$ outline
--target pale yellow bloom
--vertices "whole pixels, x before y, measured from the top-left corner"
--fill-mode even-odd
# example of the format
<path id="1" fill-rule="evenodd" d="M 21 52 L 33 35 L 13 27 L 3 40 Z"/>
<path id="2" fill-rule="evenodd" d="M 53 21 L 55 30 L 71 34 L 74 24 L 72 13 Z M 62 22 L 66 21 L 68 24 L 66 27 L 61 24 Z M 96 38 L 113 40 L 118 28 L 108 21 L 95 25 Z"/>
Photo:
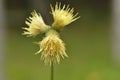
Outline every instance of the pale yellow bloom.
<path id="1" fill-rule="evenodd" d="M 59 38 L 59 34 L 54 30 L 49 30 L 51 31 L 47 31 L 49 32 L 47 33 L 45 38 L 39 43 L 40 47 L 40 49 L 36 54 L 42 53 L 41 54 L 41 58 L 44 62 L 46 64 L 50 64 L 51 66 L 51 62 L 55 63 L 58 62 L 59 64 L 60 59 L 60 55 L 63 59 L 65 57 L 63 56 L 68 57 L 65 51 L 65 47 L 63 41 Z"/>
<path id="2" fill-rule="evenodd" d="M 36 14 L 38 13 L 35 11 L 31 13 L 32 17 L 27 18 L 27 21 L 24 22 L 29 26 L 22 29 L 24 29 L 25 30 L 23 34 L 29 36 L 35 36 L 46 31 L 48 28 L 49 30 L 49 26 L 45 24 L 40 14 Z"/>
<path id="3" fill-rule="evenodd" d="M 45 33 L 45 36 L 42 41 L 38 43 L 40 47 L 39 51 L 36 53 L 34 54 L 38 54 L 41 53 L 41 59 L 45 64 L 49 64 L 51 65 L 53 63 L 59 63 L 61 58 L 68 57 L 65 51 L 65 46 L 64 42 L 60 39 L 59 33 L 63 27 L 78 19 L 79 18 L 81 17 L 77 15 L 79 14 L 78 13 L 74 14 L 74 10 L 73 8 L 69 8 L 69 5 L 65 5 L 61 6 L 61 3 L 56 3 L 55 7 L 54 7 L 51 5 L 50 4 L 51 8 L 51 12 L 52 10 L 51 15 L 52 13 L 54 21 L 52 25 L 53 26 L 46 25 L 41 15 L 39 14 L 35 11 L 31 13 L 32 16 L 28 18 L 27 19 L 25 22 L 26 23 L 28 27 L 22 28 L 25 30 L 23 34 L 23 35 L 27 35 L 28 37 L 33 36 L 33 37 L 39 34 L 44 33 Z"/>
<path id="4" fill-rule="evenodd" d="M 77 18 L 78 13 L 74 14 L 74 9 L 73 8 L 69 8 L 69 5 L 67 5 L 61 6 L 61 3 L 56 3 L 55 8 L 51 5 L 52 14 L 54 19 L 53 27 L 57 28 L 58 29 L 63 27 L 78 19 L 79 18 L 81 17 L 79 15 Z"/>

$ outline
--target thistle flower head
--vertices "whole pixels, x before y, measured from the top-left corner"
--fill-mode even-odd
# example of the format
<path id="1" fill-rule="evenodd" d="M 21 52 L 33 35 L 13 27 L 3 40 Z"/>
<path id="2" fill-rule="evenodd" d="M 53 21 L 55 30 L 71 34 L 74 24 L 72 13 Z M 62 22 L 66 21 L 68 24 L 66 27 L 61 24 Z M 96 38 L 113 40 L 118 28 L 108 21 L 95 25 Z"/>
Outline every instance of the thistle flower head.
<path id="1" fill-rule="evenodd" d="M 51 66 L 51 62 L 55 63 L 58 62 L 59 64 L 60 59 L 60 55 L 63 59 L 65 55 L 66 58 L 67 56 L 67 55 L 65 51 L 65 47 L 63 41 L 59 38 L 59 34 L 54 30 L 50 30 L 46 35 L 46 37 L 39 43 L 40 47 L 40 50 L 35 54 L 41 53 L 42 54 L 41 57 L 42 61 L 43 60 L 45 64 L 50 64 Z"/>
<path id="2" fill-rule="evenodd" d="M 51 15 L 52 13 L 54 21 L 52 25 L 53 26 L 49 26 L 45 24 L 41 15 L 35 11 L 31 13 L 32 16 L 28 18 L 26 18 L 28 19 L 24 22 L 29 26 L 22 29 L 26 30 L 23 32 L 23 35 L 27 35 L 29 38 L 29 36 L 33 36 L 33 37 L 41 33 L 45 33 L 46 34 L 42 41 L 40 42 L 39 43 L 40 48 L 38 52 L 34 54 L 38 54 L 41 53 L 41 60 L 44 61 L 45 64 L 49 64 L 51 65 L 53 63 L 59 63 L 61 58 L 68 57 L 65 51 L 65 46 L 63 42 L 60 38 L 58 30 L 59 31 L 65 26 L 78 19 L 79 18 L 81 17 L 76 15 L 78 15 L 78 13 L 74 14 L 74 10 L 73 8 L 69 8 L 69 5 L 65 5 L 61 6 L 61 3 L 56 3 L 55 7 L 54 7 L 51 5 L 50 4 L 51 8 L 51 12 L 52 10 Z"/>
<path id="3" fill-rule="evenodd" d="M 78 13 L 74 14 L 74 9 L 73 8 L 69 8 L 69 5 L 67 5 L 61 6 L 61 3 L 56 3 L 55 8 L 51 5 L 52 14 L 54 19 L 53 27 L 57 28 L 60 29 L 58 28 L 63 28 L 65 26 L 78 19 L 79 17 L 80 19 L 79 15 L 77 18 Z"/>
<path id="4" fill-rule="evenodd" d="M 35 36 L 46 31 L 48 28 L 49 30 L 49 26 L 45 24 L 40 14 L 36 14 L 38 13 L 35 11 L 31 13 L 32 17 L 27 18 L 27 21 L 24 22 L 28 25 L 28 28 L 24 27 L 26 28 L 22 28 L 25 30 L 23 34 L 24 35 L 31 36 Z"/>

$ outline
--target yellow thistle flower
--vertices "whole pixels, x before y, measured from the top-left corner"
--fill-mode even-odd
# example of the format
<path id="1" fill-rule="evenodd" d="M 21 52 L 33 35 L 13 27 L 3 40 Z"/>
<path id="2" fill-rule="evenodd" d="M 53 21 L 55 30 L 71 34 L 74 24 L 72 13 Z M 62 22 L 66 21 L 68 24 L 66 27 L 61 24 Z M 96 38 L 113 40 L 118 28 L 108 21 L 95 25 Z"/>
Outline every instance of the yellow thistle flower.
<path id="1" fill-rule="evenodd" d="M 27 18 L 27 21 L 24 22 L 28 25 L 28 28 L 22 28 L 27 31 L 24 31 L 23 35 L 27 35 L 28 37 L 31 36 L 35 36 L 39 34 L 44 32 L 49 29 L 49 26 L 45 24 L 40 14 L 36 14 L 38 13 L 35 11 L 31 13 L 32 17 Z"/>
<path id="2" fill-rule="evenodd" d="M 74 14 L 74 9 L 73 8 L 69 8 L 69 5 L 64 5 L 62 8 L 61 3 L 56 3 L 55 8 L 51 5 L 50 4 L 52 12 L 52 13 L 54 20 L 54 22 L 52 26 L 56 28 L 56 29 L 60 29 L 74 21 L 78 19 L 79 18 L 81 17 L 79 15 L 77 18 L 78 13 L 77 12 L 74 16 L 73 12 Z"/>
<path id="3" fill-rule="evenodd" d="M 54 63 L 58 62 L 59 64 L 60 59 L 60 55 L 63 59 L 65 57 L 63 56 L 68 57 L 65 51 L 65 47 L 63 41 L 59 38 L 59 34 L 54 30 L 49 30 L 47 33 L 45 38 L 39 43 L 40 47 L 40 49 L 36 54 L 42 53 L 41 58 L 44 62 L 46 64 L 50 64 L 51 66 L 52 61 Z"/>
<path id="4" fill-rule="evenodd" d="M 78 15 L 78 13 L 74 14 L 74 10 L 73 8 L 69 8 L 69 5 L 65 5 L 61 6 L 61 3 L 56 3 L 55 7 L 54 7 L 51 5 L 50 4 L 51 8 L 52 13 L 51 11 L 51 13 L 53 16 L 54 21 L 52 25 L 52 26 L 47 25 L 45 24 L 41 15 L 35 11 L 31 13 L 32 16 L 28 18 L 27 19 L 25 22 L 28 26 L 28 27 L 22 29 L 26 30 L 23 32 L 23 35 L 27 35 L 28 37 L 33 36 L 33 37 L 41 33 L 45 33 L 46 34 L 42 41 L 38 43 L 40 47 L 39 51 L 36 53 L 34 54 L 38 54 L 41 53 L 41 60 L 44 61 L 45 64 L 49 64 L 52 65 L 54 63 L 59 63 L 61 58 L 68 57 L 65 51 L 65 47 L 64 42 L 60 39 L 59 32 L 62 28 L 67 25 L 76 20 L 81 17 L 76 15 Z"/>

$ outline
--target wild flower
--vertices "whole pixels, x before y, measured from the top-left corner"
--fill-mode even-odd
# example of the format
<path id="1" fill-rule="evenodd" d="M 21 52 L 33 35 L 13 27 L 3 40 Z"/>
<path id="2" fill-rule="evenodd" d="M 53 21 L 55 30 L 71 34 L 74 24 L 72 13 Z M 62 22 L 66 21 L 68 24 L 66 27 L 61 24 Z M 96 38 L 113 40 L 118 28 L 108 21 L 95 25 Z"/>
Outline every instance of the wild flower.
<path id="1" fill-rule="evenodd" d="M 69 5 L 65 5 L 61 6 L 61 3 L 56 3 L 55 7 L 54 7 L 51 5 L 50 4 L 52 12 L 51 13 L 53 16 L 54 21 L 52 26 L 56 28 L 56 29 L 60 29 L 74 21 L 78 19 L 79 18 L 81 17 L 79 15 L 77 18 L 78 13 L 74 14 L 74 8 L 69 8 Z"/>
<path id="2" fill-rule="evenodd" d="M 45 38 L 39 43 L 40 49 L 36 54 L 42 53 L 41 54 L 41 60 L 43 60 L 45 64 L 50 64 L 51 66 L 52 61 L 54 63 L 58 62 L 59 64 L 60 60 L 60 57 L 65 58 L 63 57 L 68 57 L 65 51 L 65 47 L 63 42 L 60 38 L 58 32 L 57 32 L 54 30 L 49 30 L 47 33 Z"/>
<path id="3" fill-rule="evenodd" d="M 29 26 L 26 28 L 27 27 L 23 28 L 25 30 L 23 34 L 23 35 L 27 35 L 28 37 L 33 36 L 35 36 L 41 33 L 44 33 L 47 29 L 51 28 L 49 26 L 45 24 L 41 15 L 35 11 L 34 11 L 31 13 L 32 17 L 26 18 L 28 19 L 24 22 Z"/>
<path id="4" fill-rule="evenodd" d="M 51 13 L 53 17 L 54 21 L 52 25 L 53 26 L 46 25 L 41 15 L 35 11 L 34 10 L 31 14 L 32 16 L 28 18 L 26 18 L 28 19 L 24 22 L 29 26 L 22 29 L 26 30 L 23 32 L 23 35 L 27 35 L 29 37 L 33 36 L 34 37 L 38 35 L 39 34 L 45 33 L 45 36 L 42 41 L 38 42 L 40 48 L 38 52 L 34 53 L 37 54 L 41 53 L 41 59 L 45 64 L 49 64 L 52 65 L 52 63 L 58 63 L 60 62 L 60 58 L 68 57 L 68 56 L 65 51 L 66 50 L 65 47 L 64 43 L 60 38 L 59 34 L 61 30 L 62 29 L 67 25 L 81 17 L 77 16 L 78 14 L 79 13 L 74 14 L 74 10 L 73 8 L 69 8 L 69 5 L 65 5 L 61 6 L 61 3 L 56 3 L 55 7 L 54 7 L 51 5 L 50 4 L 51 8 L 52 13 L 51 11 Z"/>

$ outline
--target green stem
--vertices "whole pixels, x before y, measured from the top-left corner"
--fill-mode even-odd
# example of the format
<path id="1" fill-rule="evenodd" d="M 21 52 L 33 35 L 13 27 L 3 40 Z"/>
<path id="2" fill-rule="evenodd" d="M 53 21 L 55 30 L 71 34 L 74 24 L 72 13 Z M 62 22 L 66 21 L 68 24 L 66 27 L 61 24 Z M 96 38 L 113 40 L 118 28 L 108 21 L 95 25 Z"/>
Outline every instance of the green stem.
<path id="1" fill-rule="evenodd" d="M 54 65 L 52 61 L 51 66 L 51 80 L 54 80 Z"/>

